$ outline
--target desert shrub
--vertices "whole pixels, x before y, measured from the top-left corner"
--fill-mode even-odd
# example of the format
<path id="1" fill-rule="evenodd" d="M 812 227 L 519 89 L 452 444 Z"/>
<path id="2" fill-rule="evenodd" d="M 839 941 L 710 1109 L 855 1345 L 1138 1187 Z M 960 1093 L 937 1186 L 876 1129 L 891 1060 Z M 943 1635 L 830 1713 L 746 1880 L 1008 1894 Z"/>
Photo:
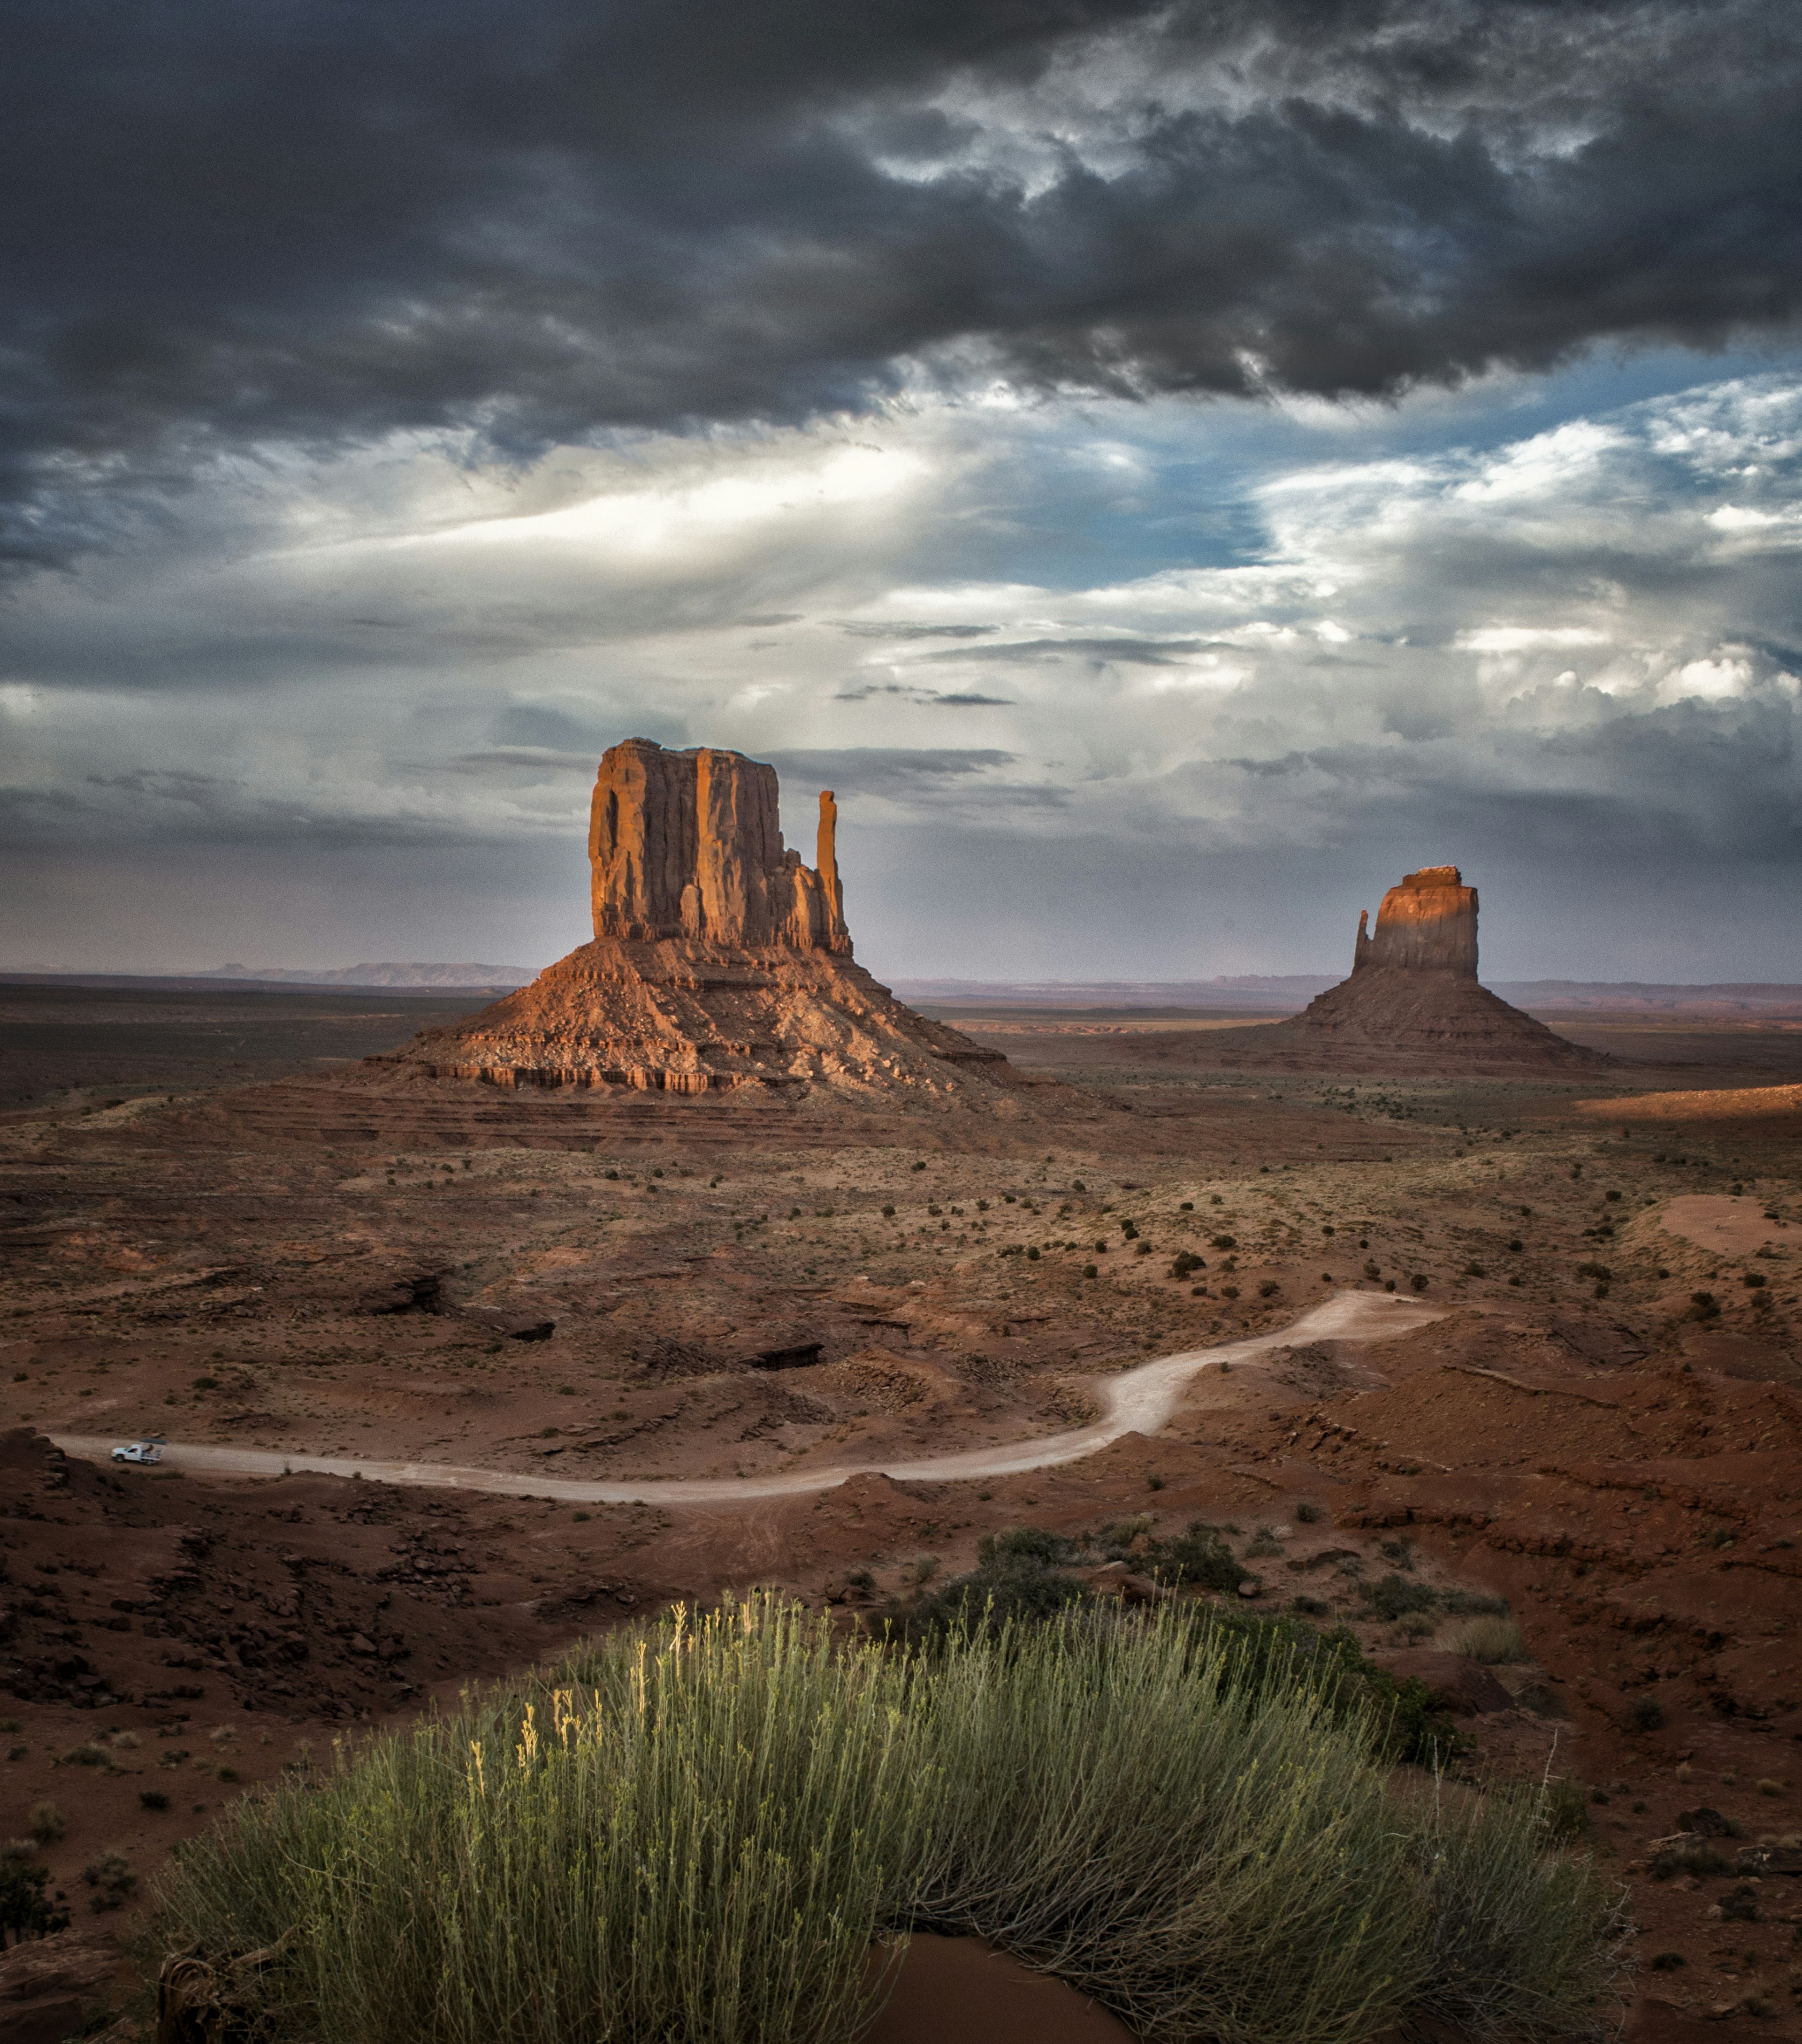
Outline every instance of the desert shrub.
<path id="1" fill-rule="evenodd" d="M 1418 1581 L 1411 1581 L 1393 1572 L 1371 1583 L 1360 1584 L 1358 1595 L 1370 1607 L 1373 1616 L 1393 1623 L 1407 1612 L 1433 1610 L 1440 1602 L 1439 1596 L 1431 1587 Z"/>
<path id="2" fill-rule="evenodd" d="M 1300 1523 L 1312 1524 L 1319 1522 L 1322 1516 L 1320 1505 L 1308 1500 L 1303 1500 L 1297 1504 L 1294 1516 Z"/>
<path id="3" fill-rule="evenodd" d="M 146 1809 L 156 1812 L 166 1811 L 169 1808 L 170 1798 L 165 1792 L 154 1788 L 149 1788 L 140 1792 L 138 1799 L 140 1805 Z"/>
<path id="4" fill-rule="evenodd" d="M 1650 1869 L 1655 1880 L 1669 1880 L 1679 1873 L 1703 1878 L 1729 1872 L 1730 1862 L 1712 1844 L 1702 1841 L 1663 1848 L 1654 1854 L 1650 1863 Z"/>
<path id="5" fill-rule="evenodd" d="M 1581 1786 L 1566 1777 L 1546 1781 L 1537 1792 L 1535 1803 L 1537 1832 L 1544 1843 L 1554 1846 L 1570 1844 L 1586 1835 L 1589 1823 L 1588 1808 Z"/>
<path id="6" fill-rule="evenodd" d="M 97 1914 L 121 1908 L 138 1886 L 138 1877 L 122 1854 L 116 1851 L 108 1852 L 83 1869 L 80 1878 L 90 1892 L 89 1907 Z"/>
<path id="7" fill-rule="evenodd" d="M 1639 1730 L 1651 1731 L 1662 1727 L 1665 1721 L 1665 1714 L 1662 1705 L 1656 1698 L 1650 1696 L 1642 1696 L 1635 1699 L 1628 1708 L 1627 1716 L 1631 1724 Z"/>
<path id="8" fill-rule="evenodd" d="M 1449 1802 L 1436 1785 L 1430 1809 L 1420 1809 L 1413 1849 L 1425 1865 L 1429 1964 L 1417 2009 L 1473 2038 L 1546 2038 L 1592 2031 L 1577 2011 L 1593 2008 L 1627 1965 L 1634 1931 L 1624 1889 L 1606 1884 L 1587 1857 L 1546 1850 L 1546 1841 L 1561 1827 L 1552 1804 L 1568 1784 L 1552 1782 L 1524 1797 L 1489 1796 Z"/>
<path id="9" fill-rule="evenodd" d="M 600 1641 L 561 1671 L 571 1685 L 369 1743 L 314 1788 L 286 1788 L 243 1804 L 164 1879 L 163 1906 L 183 1932 L 213 1947 L 261 1947 L 298 1925 L 295 1959 L 271 1979 L 291 2027 L 325 2044 L 527 2044 L 637 2039 L 828 2044 L 855 2030 L 869 1946 L 884 1924 L 894 1873 L 914 1862 L 931 1780 L 906 1703 L 908 1664 L 873 1646 L 836 1651 L 828 1627 L 767 1604 Z"/>
<path id="10" fill-rule="evenodd" d="M 1155 1560 L 1159 1577 L 1178 1583 L 1193 1583 L 1218 1592 L 1232 1593 L 1247 1572 L 1217 1531 L 1201 1520 L 1193 1521 L 1183 1534 L 1164 1545 Z"/>
<path id="11" fill-rule="evenodd" d="M 1083 1586 L 1066 1570 L 1079 1556 L 1076 1543 L 1065 1536 L 1031 1527 L 985 1536 L 979 1543 L 977 1570 L 947 1582 L 936 1593 L 889 1606 L 885 1615 L 897 1635 L 915 1642 L 973 1627 L 993 1632 L 1012 1620 L 1047 1618 L 1084 1595 Z"/>
<path id="12" fill-rule="evenodd" d="M 1440 1600 L 1446 1612 L 1458 1616 L 1508 1616 L 1512 1608 L 1507 1599 L 1484 1593 L 1453 1589 L 1440 1593 Z"/>
<path id="13" fill-rule="evenodd" d="M 934 1756 L 955 1792 L 946 1796 L 905 1911 L 910 1923 L 979 1934 L 1072 1981 L 1147 2037 L 1352 2041 L 1374 2027 L 1411 1969 L 1415 1902 L 1377 1772 L 1366 1761 L 1362 1728 L 1339 1726 L 1304 1690 L 1246 1681 L 1242 1655 L 1220 1632 L 1174 1615 L 1099 1628 L 1073 1617 L 1016 1640 L 1005 1657 L 966 1648 L 949 1656 L 931 1700 Z"/>
<path id="14" fill-rule="evenodd" d="M 10 1941 L 14 1945 L 67 1928 L 71 1919 L 67 1911 L 57 1909 L 45 1896 L 49 1870 L 10 1856 L 0 1861 L 0 1950 Z"/>
<path id="15" fill-rule="evenodd" d="M 1495 1615 L 1471 1617 L 1446 1635 L 1443 1643 L 1447 1649 L 1486 1665 L 1500 1665 L 1523 1661 L 1527 1658 L 1518 1625 L 1511 1619 Z"/>
<path id="16" fill-rule="evenodd" d="M 1350 2044 L 1393 2021 L 1440 2013 L 1485 2035 L 1504 2023 L 1536 2037 L 1583 2031 L 1618 1961 L 1615 1907 L 1585 1863 L 1542 1850 L 1531 1803 L 1493 1799 L 1447 1818 L 1430 1793 L 1398 1804 L 1351 1637 L 1181 1601 L 1143 1614 L 1097 1601 L 1063 1608 L 1051 1619 L 947 1631 L 922 1653 L 880 1639 L 836 1639 L 830 1622 L 765 1599 L 591 1642 L 537 1685 L 344 1751 L 331 1774 L 240 1802 L 162 1877 L 159 1929 L 169 1941 L 243 1950 L 298 1933 L 263 1979 L 278 2026 L 315 2044 L 609 2044 L 823 2043 L 854 2034 L 872 2010 L 866 1955 L 884 1934 L 914 1928 L 971 1932 L 1077 1984 L 1147 2039 L 1208 2036 L 1228 2044 Z"/>
<path id="17" fill-rule="evenodd" d="M 32 1806 L 28 1823 L 29 1835 L 37 1845 L 44 1846 L 60 1840 L 66 1832 L 66 1822 L 56 1804 L 52 1801 L 42 1800 Z"/>
<path id="18" fill-rule="evenodd" d="M 1757 1923 L 1760 1918 L 1757 1892 L 1749 1884 L 1741 1883 L 1719 1902 L 1719 1906 L 1723 1920 Z"/>

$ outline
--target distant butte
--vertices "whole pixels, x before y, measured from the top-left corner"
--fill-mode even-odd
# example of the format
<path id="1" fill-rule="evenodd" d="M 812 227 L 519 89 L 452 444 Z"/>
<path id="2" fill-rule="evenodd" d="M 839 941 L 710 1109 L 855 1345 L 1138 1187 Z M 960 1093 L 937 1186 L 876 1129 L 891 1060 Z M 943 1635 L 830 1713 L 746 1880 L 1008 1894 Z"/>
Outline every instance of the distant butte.
<path id="1" fill-rule="evenodd" d="M 815 866 L 782 843 L 775 770 L 734 751 L 705 748 L 670 752 L 650 740 L 630 739 L 605 753 L 593 793 L 589 839 L 594 937 L 519 990 L 455 1024 L 425 1032 L 392 1056 L 368 1061 L 408 1075 L 501 1086 L 609 1089 L 684 1094 L 820 1086 L 866 1094 L 988 1100 L 1029 1084 L 1002 1055 L 908 1008 L 854 962 L 836 857 L 836 804 L 832 790 L 821 793 Z"/>
<path id="2" fill-rule="evenodd" d="M 1614 1061 L 1565 1039 L 1485 989 L 1477 982 L 1477 893 L 1452 865 L 1409 873 L 1383 897 L 1373 935 L 1366 911 L 1360 913 L 1351 976 L 1316 998 L 1303 1012 L 1282 1022 L 1224 1032 L 1219 1062 L 1226 1065 L 1453 1072 L 1489 1069 L 1597 1068 Z"/>

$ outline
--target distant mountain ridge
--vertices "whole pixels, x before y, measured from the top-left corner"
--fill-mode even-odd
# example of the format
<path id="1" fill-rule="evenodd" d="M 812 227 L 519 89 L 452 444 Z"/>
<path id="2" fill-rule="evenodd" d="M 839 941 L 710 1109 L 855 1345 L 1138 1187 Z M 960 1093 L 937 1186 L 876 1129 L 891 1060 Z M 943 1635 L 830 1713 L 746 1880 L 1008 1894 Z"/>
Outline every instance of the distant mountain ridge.
<path id="1" fill-rule="evenodd" d="M 252 968 L 233 962 L 192 976 L 197 978 L 275 983 L 377 987 L 517 988 L 536 978 L 538 969 L 482 963 L 364 963 L 338 969 Z"/>
<path id="2" fill-rule="evenodd" d="M 1297 1011 L 1339 982 L 1333 974 L 1224 976 L 1205 981 L 1177 982 L 1004 982 L 952 979 L 896 979 L 893 989 L 903 1000 L 936 1006 L 993 1005 L 1055 1009 L 1241 1009 L 1265 1012 Z M 1782 983 L 1586 982 L 1556 978 L 1484 983 L 1500 998 L 1523 1010 L 1597 1011 L 1708 1016 L 1802 1016 L 1802 986 Z"/>

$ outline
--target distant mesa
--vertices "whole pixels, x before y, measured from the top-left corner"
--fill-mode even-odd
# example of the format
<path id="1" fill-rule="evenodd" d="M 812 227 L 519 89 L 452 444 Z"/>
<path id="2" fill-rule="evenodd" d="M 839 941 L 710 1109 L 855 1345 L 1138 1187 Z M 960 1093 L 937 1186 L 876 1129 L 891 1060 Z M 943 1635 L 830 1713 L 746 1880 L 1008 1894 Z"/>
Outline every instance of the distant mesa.
<path id="1" fill-rule="evenodd" d="M 1351 976 L 1315 998 L 1301 1013 L 1283 1021 L 1233 1031 L 1220 1050 L 1222 1064 L 1400 1070 L 1605 1066 L 1613 1061 L 1565 1039 L 1477 983 L 1477 893 L 1452 865 L 1410 873 L 1384 895 L 1373 934 L 1366 910 L 1360 913 Z"/>
<path id="2" fill-rule="evenodd" d="M 478 963 L 409 963 L 382 962 L 332 969 L 292 968 L 255 968 L 231 963 L 193 976 L 196 978 L 232 981 L 259 986 L 274 984 L 357 989 L 498 990 L 525 985 L 536 975 L 532 968 Z"/>
<path id="3" fill-rule="evenodd" d="M 923 1097 L 988 1095 L 1031 1083 L 1001 1055 L 909 1009 L 854 962 L 836 858 L 836 803 L 831 790 L 820 793 L 815 866 L 782 843 L 775 770 L 734 751 L 706 748 L 670 752 L 650 740 L 630 739 L 605 753 L 593 793 L 589 839 L 594 937 L 517 992 L 457 1024 L 425 1032 L 390 1058 L 368 1061 L 418 1075 L 510 1086 L 608 1088 L 682 1093 L 816 1085 Z"/>

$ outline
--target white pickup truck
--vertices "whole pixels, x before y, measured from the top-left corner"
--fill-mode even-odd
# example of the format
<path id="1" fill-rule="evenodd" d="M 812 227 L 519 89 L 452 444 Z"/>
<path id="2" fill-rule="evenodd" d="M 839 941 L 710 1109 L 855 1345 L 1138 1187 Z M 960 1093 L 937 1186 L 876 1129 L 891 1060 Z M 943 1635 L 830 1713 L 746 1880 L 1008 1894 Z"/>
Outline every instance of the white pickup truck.
<path id="1" fill-rule="evenodd" d="M 129 1444 L 115 1447 L 111 1452 L 111 1459 L 115 1462 L 152 1466 L 160 1462 L 163 1454 L 163 1445 L 152 1440 L 141 1439 Z"/>

